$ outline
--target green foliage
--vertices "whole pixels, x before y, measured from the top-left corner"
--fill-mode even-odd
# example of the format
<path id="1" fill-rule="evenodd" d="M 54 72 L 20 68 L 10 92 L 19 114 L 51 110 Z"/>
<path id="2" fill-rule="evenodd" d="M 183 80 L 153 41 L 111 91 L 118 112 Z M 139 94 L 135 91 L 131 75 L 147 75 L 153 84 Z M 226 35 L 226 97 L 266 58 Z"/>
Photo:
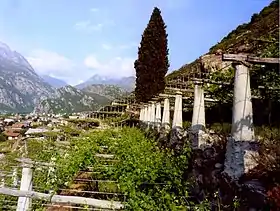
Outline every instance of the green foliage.
<path id="1" fill-rule="evenodd" d="M 0 134 L 0 142 L 3 142 L 7 140 L 7 136 L 5 134 L 1 133 Z"/>
<path id="2" fill-rule="evenodd" d="M 188 121 L 184 121 L 183 124 L 183 128 L 186 129 L 190 128 L 192 123 Z"/>
<path id="3" fill-rule="evenodd" d="M 142 102 L 146 102 L 156 95 L 164 90 L 165 86 L 165 80 L 164 78 L 169 68 L 167 39 L 166 26 L 161 16 L 161 11 L 155 7 L 152 14 L 146 29 L 144 31 L 138 52 L 138 58 L 135 62 L 134 65 L 136 72 L 136 84 L 135 93 L 137 101 Z"/>
<path id="4" fill-rule="evenodd" d="M 111 117 L 110 119 L 110 117 L 103 120 L 103 122 L 108 124 L 113 123 L 115 123 L 123 121 L 129 118 L 129 115 L 127 114 L 123 114 L 125 115 L 122 115 L 118 117 Z"/>
<path id="5" fill-rule="evenodd" d="M 127 210 L 178 210 L 180 205 L 185 205 L 184 199 L 187 195 L 186 189 L 187 185 L 183 177 L 190 155 L 190 148 L 186 148 L 185 153 L 177 157 L 172 156 L 172 152 L 161 152 L 156 143 L 152 140 L 147 139 L 138 129 L 124 129 L 121 134 L 121 139 L 118 141 L 119 145 L 114 148 L 116 154 L 121 159 L 117 166 L 114 173 L 114 177 L 119 179 L 120 189 L 128 196 Z M 165 183 L 165 185 L 159 185 L 156 183 Z"/>
<path id="6" fill-rule="evenodd" d="M 208 91 L 212 98 L 219 101 L 219 103 L 232 103 L 233 99 L 233 88 L 234 76 L 234 72 L 235 72 L 233 68 L 229 68 L 223 71 L 216 71 L 211 73 L 210 76 L 210 80 L 220 82 L 233 84 L 231 86 L 216 84 L 204 84 L 204 89 Z"/>
<path id="7" fill-rule="evenodd" d="M 188 184 L 184 176 L 184 174 L 187 169 L 188 163 L 190 156 L 190 147 L 186 145 L 181 155 L 174 156 L 173 151 L 164 151 L 160 150 L 156 142 L 152 139 L 147 137 L 139 130 L 135 128 L 123 128 L 122 130 L 116 131 L 104 131 L 103 134 L 106 138 L 97 140 L 98 145 L 105 145 L 109 147 L 108 151 L 116 156 L 118 162 L 112 167 L 103 169 L 100 174 L 118 182 L 120 191 L 126 195 L 126 210 L 189 210 L 197 208 L 194 204 L 190 203 L 188 199 Z M 208 210 L 206 205 L 199 205 L 201 209 Z M 98 166 L 97 161 L 94 165 Z"/>
<path id="8" fill-rule="evenodd" d="M 190 148 L 187 144 L 182 154 L 175 156 L 172 151 L 161 151 L 153 139 L 147 138 L 139 129 L 123 128 L 122 130 L 88 131 L 75 138 L 73 137 L 69 138 L 70 145 L 62 145 L 58 142 L 51 139 L 45 141 L 33 139 L 28 141 L 28 156 L 33 160 L 55 164 L 53 167 L 47 167 L 40 164 L 35 166 L 33 182 L 33 187 L 39 187 L 40 191 L 52 191 L 57 192 L 59 188 L 67 187 L 71 182 L 79 170 L 82 170 L 89 166 L 96 168 L 100 167 L 101 161 L 94 157 L 94 154 L 100 152 L 102 148 L 99 146 L 108 146 L 108 152 L 115 155 L 116 162 L 110 167 L 102 168 L 100 175 L 109 179 L 118 181 L 118 187 L 112 184 L 104 185 L 100 185 L 101 189 L 105 191 L 120 191 L 126 195 L 125 205 L 127 210 L 190 210 L 194 209 L 207 210 L 207 204 L 197 206 L 189 202 L 188 184 L 184 176 L 190 157 Z M 41 207 L 39 202 L 34 199 L 33 210 Z M 7 168 L 10 166 L 15 157 L 10 157 Z M 7 198 L 0 196 L 0 201 Z"/>
<path id="9" fill-rule="evenodd" d="M 59 145 L 59 148 L 56 142 L 50 139 L 45 141 L 39 140 L 34 139 L 29 141 L 28 146 L 28 156 L 33 160 L 42 162 L 46 162 L 55 164 L 55 166 L 50 172 L 50 168 L 37 166 L 35 171 L 33 180 L 34 186 L 40 187 L 41 190 L 51 190 L 56 191 L 71 182 L 75 175 L 79 170 L 84 168 L 94 163 L 94 157 L 92 153 L 96 150 L 96 144 L 94 143 L 95 139 L 90 139 L 84 136 L 81 136 L 77 138 L 72 137 L 70 140 L 70 145 Z M 95 134 L 97 138 L 99 134 Z"/>
<path id="10" fill-rule="evenodd" d="M 211 129 L 215 131 L 216 133 L 226 136 L 231 133 L 231 124 L 227 123 L 213 123 L 215 124 L 211 124 L 209 129 Z"/>
<path id="11" fill-rule="evenodd" d="M 68 122 L 76 124 L 83 123 L 91 123 L 97 126 L 99 126 L 100 123 L 99 120 L 91 118 L 86 118 L 84 119 L 67 119 Z"/>

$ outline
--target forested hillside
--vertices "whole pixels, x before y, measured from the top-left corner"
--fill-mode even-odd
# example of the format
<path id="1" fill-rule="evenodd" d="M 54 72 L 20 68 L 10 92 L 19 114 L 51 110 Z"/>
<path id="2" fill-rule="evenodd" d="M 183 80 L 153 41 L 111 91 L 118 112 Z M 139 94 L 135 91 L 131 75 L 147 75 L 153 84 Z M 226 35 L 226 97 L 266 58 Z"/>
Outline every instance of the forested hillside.
<path id="1" fill-rule="evenodd" d="M 232 31 L 217 44 L 210 48 L 209 52 L 206 54 L 225 53 L 245 53 L 252 54 L 257 56 L 266 57 L 279 57 L 279 0 L 274 0 L 270 5 L 266 7 L 258 14 L 253 14 L 249 23 L 245 23 L 240 25 Z M 199 68 L 199 58 L 193 62 L 189 64 L 183 66 L 177 70 L 168 75 L 167 78 L 169 80 L 179 75 L 186 74 L 192 70 Z"/>

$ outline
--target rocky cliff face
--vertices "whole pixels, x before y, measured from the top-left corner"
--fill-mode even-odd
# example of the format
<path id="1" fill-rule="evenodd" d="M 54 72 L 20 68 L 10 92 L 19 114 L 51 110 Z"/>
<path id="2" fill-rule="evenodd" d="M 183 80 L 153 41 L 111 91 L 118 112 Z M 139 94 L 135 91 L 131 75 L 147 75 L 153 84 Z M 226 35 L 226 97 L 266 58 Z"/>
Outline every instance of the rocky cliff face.
<path id="1" fill-rule="evenodd" d="M 54 94 L 55 89 L 46 83 L 37 75 L 32 67 L 24 57 L 16 51 L 12 51 L 6 44 L 0 42 L 0 112 L 30 112 L 38 101 Z"/>
<path id="2" fill-rule="evenodd" d="M 95 98 L 96 97 L 91 96 L 85 92 L 68 85 L 68 86 L 57 89 L 55 93 L 52 97 L 45 99 L 41 101 L 37 104 L 36 105 L 34 109 L 34 113 L 68 113 L 85 111 L 89 111 L 96 110 L 100 105 L 99 99 Z"/>
<path id="3" fill-rule="evenodd" d="M 88 93 L 94 93 L 105 97 L 111 100 L 118 98 L 126 94 L 128 94 L 128 92 L 124 89 L 120 87 L 115 85 L 97 84 L 92 84 L 94 85 L 90 85 L 82 89 L 84 91 Z"/>

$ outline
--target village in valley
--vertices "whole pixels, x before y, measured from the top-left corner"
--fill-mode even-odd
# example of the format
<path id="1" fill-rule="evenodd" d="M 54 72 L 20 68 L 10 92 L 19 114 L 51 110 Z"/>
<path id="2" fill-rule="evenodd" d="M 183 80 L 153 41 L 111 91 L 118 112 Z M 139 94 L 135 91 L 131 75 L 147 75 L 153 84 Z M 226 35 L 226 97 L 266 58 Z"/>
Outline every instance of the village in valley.
<path id="1" fill-rule="evenodd" d="M 26 116 L 20 115 L 16 115 L 14 116 L 9 116 L 6 118 L 1 117 L 0 123 L 1 131 L 5 138 L 6 136 L 8 140 L 15 140 L 27 137 L 30 137 L 30 135 L 38 133 L 42 133 L 50 130 L 47 128 L 49 128 L 53 127 L 57 125 L 64 125 L 68 123 L 63 119 L 62 119 L 60 115 L 50 116 L 52 115 L 43 115 L 39 116 L 25 115 Z"/>

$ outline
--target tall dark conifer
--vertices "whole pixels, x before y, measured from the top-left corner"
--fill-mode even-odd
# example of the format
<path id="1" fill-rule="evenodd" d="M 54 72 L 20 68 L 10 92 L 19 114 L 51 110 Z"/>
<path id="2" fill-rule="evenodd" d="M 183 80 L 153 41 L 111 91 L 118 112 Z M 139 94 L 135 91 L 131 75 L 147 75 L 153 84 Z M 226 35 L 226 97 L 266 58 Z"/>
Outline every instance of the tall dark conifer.
<path id="1" fill-rule="evenodd" d="M 139 102 L 146 102 L 156 95 L 163 91 L 165 87 L 165 76 L 167 72 L 169 67 L 168 54 L 168 43 L 167 39 L 166 26 L 161 15 L 161 11 L 156 7 L 155 7 L 152 14 L 148 24 L 144 31 L 138 52 L 138 58 L 135 62 L 134 65 L 136 72 L 136 86 L 135 90 L 136 100 Z"/>

